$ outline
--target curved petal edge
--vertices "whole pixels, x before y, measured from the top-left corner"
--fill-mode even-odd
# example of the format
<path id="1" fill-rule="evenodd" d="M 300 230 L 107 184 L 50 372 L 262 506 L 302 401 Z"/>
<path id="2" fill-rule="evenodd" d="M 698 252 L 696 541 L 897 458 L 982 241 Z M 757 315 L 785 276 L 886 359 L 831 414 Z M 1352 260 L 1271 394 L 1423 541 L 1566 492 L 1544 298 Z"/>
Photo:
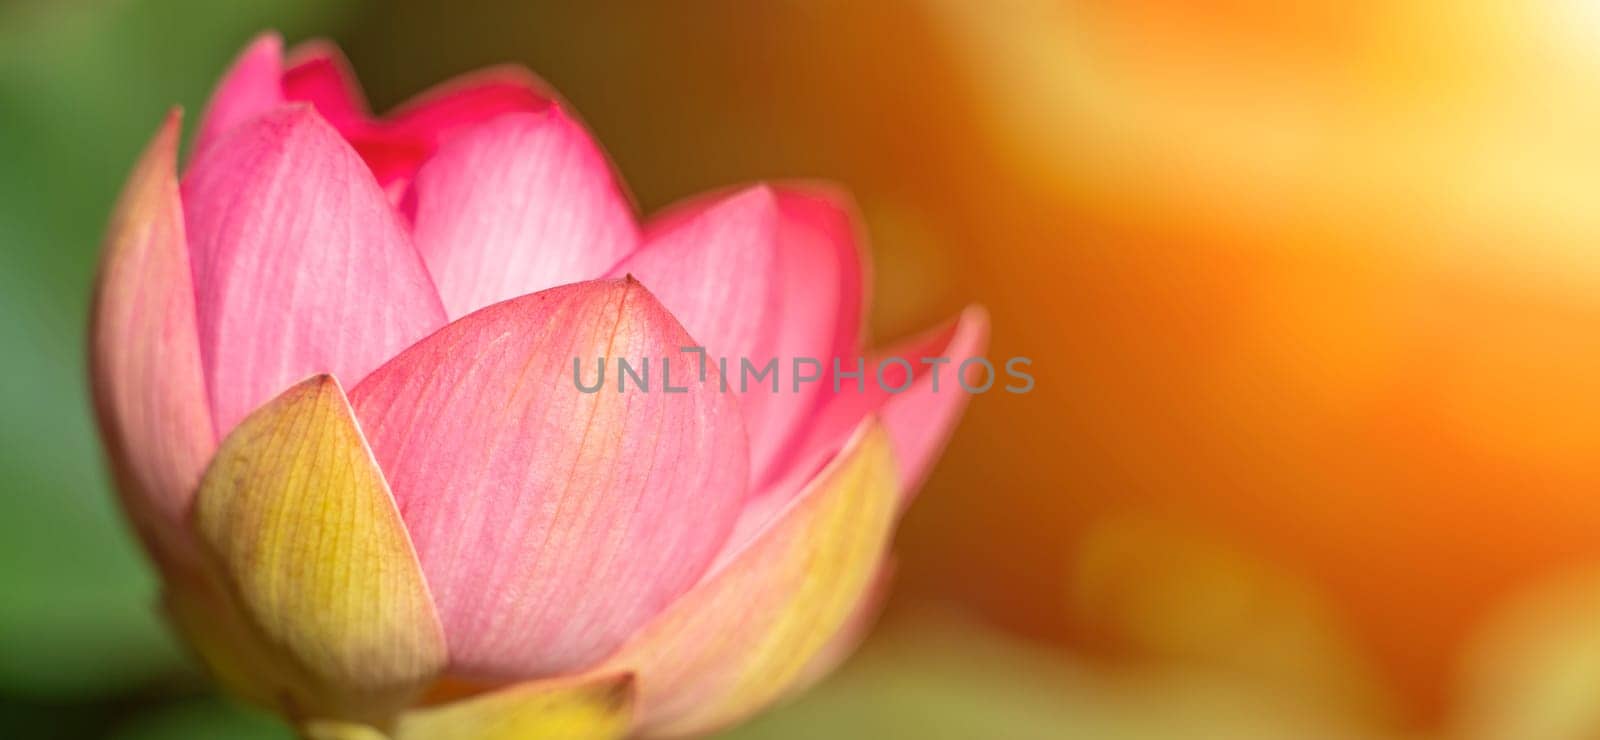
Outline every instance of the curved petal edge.
<path id="1" fill-rule="evenodd" d="M 603 152 L 578 122 L 556 105 L 539 112 L 505 114 L 446 141 L 418 171 L 412 187 L 414 237 L 452 319 L 501 301 L 566 284 L 597 278 L 638 246 L 639 232 L 631 205 Z"/>
<path id="2" fill-rule="evenodd" d="M 181 117 L 174 109 L 145 151 L 130 177 L 113 216 L 102 258 L 90 328 L 90 368 L 95 406 L 126 507 L 144 542 L 160 562 L 171 559 L 192 494 L 216 445 L 201 361 L 183 211 L 175 169 Z"/>
<path id="3" fill-rule="evenodd" d="M 818 186 L 759 184 L 728 192 L 702 195 L 666 210 L 648 225 L 643 246 L 612 269 L 614 278 L 630 273 L 650 288 L 714 358 L 727 359 L 730 378 L 740 378 L 731 390 L 739 395 L 750 432 L 754 478 L 759 484 L 772 477 L 817 406 L 835 358 L 854 353 L 860 323 L 863 265 L 849 199 Z M 815 373 L 810 383 L 796 381 L 802 371 Z M 761 380 L 761 369 L 770 365 L 769 381 Z"/>
<path id="4" fill-rule="evenodd" d="M 393 355 L 446 323 L 444 311 L 429 274 L 396 213 L 360 158 L 327 122 L 306 103 L 281 107 L 235 128 L 226 139 L 198 155 L 182 183 L 193 266 L 200 343 L 218 434 L 224 434 L 250 411 L 299 380 L 316 373 L 330 373 L 354 384 Z"/>
<path id="5" fill-rule="evenodd" d="M 276 698 L 279 709 L 290 716 L 383 723 L 409 702 L 440 673 L 446 662 L 445 640 L 428 587 L 394 501 L 337 381 L 324 374 L 297 384 L 246 418 L 221 444 L 196 496 L 192 523 L 214 579 L 211 600 L 238 619 L 235 637 L 257 637 L 256 655 L 272 658 L 268 666 L 212 666 L 220 673 L 242 674 L 243 681 L 288 677 L 283 685 L 263 687 L 254 693 Z"/>
<path id="6" fill-rule="evenodd" d="M 629 729 L 634 696 L 632 675 L 618 675 L 578 681 L 540 681 L 518 684 L 452 702 L 411 711 L 402 716 L 394 735 L 397 740 L 606 740 L 624 737 Z"/>
<path id="7" fill-rule="evenodd" d="M 768 506 L 781 506 L 781 501 L 815 470 L 835 455 L 864 417 L 877 416 L 890 436 L 900 471 L 903 507 L 920 488 L 951 435 L 972 394 L 966 388 L 980 386 L 981 364 L 965 365 L 969 360 L 987 362 L 983 357 L 989 334 L 988 311 L 975 304 L 941 327 L 871 353 L 862 364 L 866 373 L 857 386 L 832 395 L 822 406 L 784 479 L 777 481 L 761 495 L 777 499 Z"/>
<path id="8" fill-rule="evenodd" d="M 210 147 L 239 125 L 285 103 L 282 83 L 283 71 L 283 40 L 277 33 L 267 32 L 259 35 L 239 54 L 216 86 L 201 117 L 193 151 L 199 153 Z"/>
<path id="9" fill-rule="evenodd" d="M 670 314 L 635 280 L 581 282 L 500 303 L 465 317 L 408 349 L 355 388 L 351 399 L 392 487 L 432 586 L 450 639 L 453 673 L 469 679 L 511 680 L 552 676 L 594 664 L 696 582 L 722 547 L 746 491 L 748 452 L 735 399 L 691 380 L 696 356 L 680 350 L 691 341 Z M 648 391 L 623 382 L 619 362 L 644 370 Z M 685 390 L 675 393 L 662 388 L 667 361 Z M 603 381 L 588 391 L 597 367 L 604 363 Z"/>
<path id="10" fill-rule="evenodd" d="M 866 421 L 846 448 L 790 506 L 741 550 L 726 557 L 713 572 L 597 669 L 597 673 L 630 671 L 638 676 L 637 730 L 648 737 L 693 735 L 721 728 L 752 714 L 811 676 L 808 672 L 856 617 L 878 578 L 897 514 L 897 480 L 888 432 L 874 420 Z"/>

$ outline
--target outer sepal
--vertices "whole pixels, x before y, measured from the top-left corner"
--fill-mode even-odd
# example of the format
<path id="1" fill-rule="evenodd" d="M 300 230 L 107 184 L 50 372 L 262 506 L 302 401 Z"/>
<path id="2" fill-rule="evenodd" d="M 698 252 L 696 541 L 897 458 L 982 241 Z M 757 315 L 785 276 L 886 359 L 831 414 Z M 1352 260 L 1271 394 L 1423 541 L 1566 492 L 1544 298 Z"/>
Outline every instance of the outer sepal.
<path id="1" fill-rule="evenodd" d="M 171 566 L 186 543 L 181 520 L 201 474 L 216 445 L 199 348 L 191 271 L 179 186 L 175 170 L 181 119 L 176 109 L 167 118 L 130 175 L 108 230 L 95 296 L 90 333 L 91 385 L 98 417 L 125 506 L 145 544 L 164 566 Z"/>
<path id="2" fill-rule="evenodd" d="M 395 740 L 606 740 L 623 737 L 629 729 L 634 697 L 633 676 L 624 674 L 576 681 L 531 681 L 444 704 L 418 709 L 403 716 L 395 732 Z"/>
<path id="3" fill-rule="evenodd" d="M 807 670 L 849 622 L 876 581 L 896 518 L 898 486 L 888 434 L 875 420 L 867 420 L 847 447 L 782 514 L 738 551 L 726 553 L 714 571 L 639 634 L 599 669 L 599 673 L 630 671 L 638 675 L 635 729 L 646 736 L 694 735 L 729 725 L 761 709 L 807 676 Z"/>
<path id="4" fill-rule="evenodd" d="M 221 444 L 197 492 L 192 523 L 207 565 L 197 582 L 176 584 L 168 599 L 174 618 L 218 677 L 240 693 L 297 720 L 357 722 L 383 727 L 441 672 L 446 660 L 445 640 L 423 575 L 382 473 L 371 454 L 341 389 L 331 375 L 304 380 L 247 417 Z"/>

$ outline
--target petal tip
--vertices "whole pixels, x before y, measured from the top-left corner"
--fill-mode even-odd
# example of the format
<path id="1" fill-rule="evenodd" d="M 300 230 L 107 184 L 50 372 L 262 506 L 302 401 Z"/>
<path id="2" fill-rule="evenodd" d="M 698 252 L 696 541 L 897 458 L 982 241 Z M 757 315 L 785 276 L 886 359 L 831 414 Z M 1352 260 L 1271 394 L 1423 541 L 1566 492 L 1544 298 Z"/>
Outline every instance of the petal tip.
<path id="1" fill-rule="evenodd" d="M 979 332 L 983 335 L 987 336 L 991 323 L 991 314 L 983 304 L 973 303 L 963 308 L 957 319 L 957 324 Z"/>
<path id="2" fill-rule="evenodd" d="M 842 184 L 831 180 L 798 178 L 784 180 L 776 183 L 781 189 L 842 206 L 848 206 L 853 204 L 855 200 L 849 189 Z"/>
<path id="3" fill-rule="evenodd" d="M 624 279 L 570 284 L 489 306 L 456 322 L 400 354 L 358 385 L 352 399 L 380 465 L 391 483 L 443 616 L 455 674 L 484 680 L 560 674 L 595 663 L 699 579 L 727 538 L 748 485 L 745 433 L 733 396 L 715 392 L 715 369 L 683 395 L 576 393 L 569 378 L 578 358 L 650 357 L 657 369 L 693 340 L 640 284 Z M 475 378 L 470 391 L 454 392 L 429 377 Z M 484 456 L 481 468 L 463 468 L 445 463 L 463 454 Z M 564 567 L 553 566 L 545 544 L 556 541 Z M 447 488 L 470 493 L 445 501 L 430 492 Z M 515 563 L 486 571 L 479 557 Z M 604 475 L 567 475 L 579 463 Z M 551 503 L 526 506 L 525 490 Z M 484 403 L 506 410 L 483 420 Z M 561 500 L 589 502 L 586 514 Z M 557 462 L 528 466 L 529 458 Z"/>
<path id="4" fill-rule="evenodd" d="M 277 156 L 290 156 L 291 150 L 303 145 L 324 146 L 313 142 L 327 142 L 327 146 L 346 147 L 336 128 L 323 117 L 312 103 L 299 101 L 280 103 L 250 123 L 240 125 L 226 135 L 222 140 L 241 144 L 237 147 L 218 147 L 225 150 L 234 149 L 242 151 L 258 147 L 260 151 L 271 151 Z"/>
<path id="5" fill-rule="evenodd" d="M 330 39 L 316 38 L 298 43 L 288 51 L 282 83 L 289 99 L 311 102 L 325 107 L 324 115 L 339 119 L 341 124 L 359 129 L 370 125 L 371 109 L 359 82 L 354 67 L 338 45 Z"/>
<path id="6" fill-rule="evenodd" d="M 341 50 L 332 40 L 319 37 L 300 42 L 287 52 L 286 61 L 291 67 L 303 64 L 327 62 L 336 63 L 347 67 L 346 60 Z"/>
<path id="7" fill-rule="evenodd" d="M 146 148 L 146 152 L 140 161 L 139 167 L 150 166 L 160 167 L 163 177 L 176 177 L 176 163 L 181 135 L 183 110 L 181 106 L 172 106 L 164 116 L 154 136 Z"/>
<path id="8" fill-rule="evenodd" d="M 766 208 L 776 208 L 778 197 L 777 188 L 771 183 L 764 181 L 759 181 L 741 187 L 730 196 L 729 201 L 738 201 Z"/>
<path id="9" fill-rule="evenodd" d="M 200 586 L 219 596 L 217 618 L 248 626 L 211 654 L 208 662 L 220 665 L 248 656 L 261 663 L 247 681 L 258 695 L 282 697 L 283 706 L 330 719 L 365 722 L 389 716 L 435 678 L 447 663 L 446 642 L 403 520 L 335 376 L 321 373 L 304 379 L 250 413 L 222 442 L 204 474 L 189 515 L 189 526 L 204 552 L 206 576 Z"/>
<path id="10" fill-rule="evenodd" d="M 329 373 L 319 373 L 308 377 L 297 383 L 284 393 L 288 396 L 293 393 L 293 398 L 337 396 L 343 398 L 344 390 L 335 376 Z"/>
<path id="11" fill-rule="evenodd" d="M 260 55 L 270 54 L 275 57 L 281 57 L 284 43 L 282 34 L 274 29 L 269 29 L 256 34 L 247 45 L 244 51 L 240 55 L 240 59 Z"/>
<path id="12" fill-rule="evenodd" d="M 164 141 L 170 137 L 174 145 L 181 128 L 184 110 L 182 105 L 172 105 L 168 110 L 164 117 L 158 133 L 158 140 Z"/>

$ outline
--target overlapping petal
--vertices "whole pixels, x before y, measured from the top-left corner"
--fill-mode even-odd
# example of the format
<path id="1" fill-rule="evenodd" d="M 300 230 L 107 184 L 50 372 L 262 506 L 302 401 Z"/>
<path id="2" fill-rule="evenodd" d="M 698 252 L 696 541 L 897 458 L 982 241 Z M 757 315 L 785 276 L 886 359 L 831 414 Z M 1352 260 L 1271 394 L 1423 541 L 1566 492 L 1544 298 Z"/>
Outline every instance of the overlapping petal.
<path id="1" fill-rule="evenodd" d="M 853 351 L 861 318 L 862 267 L 845 198 L 818 188 L 761 186 L 723 195 L 700 198 L 671 210 L 651 224 L 643 247 L 612 270 L 614 276 L 632 274 L 649 286 L 713 358 L 726 358 L 750 431 L 754 481 L 765 481 L 782 460 L 796 434 L 816 408 L 824 382 L 794 383 L 796 370 L 818 376 L 831 367 L 834 358 Z M 772 362 L 777 362 L 764 381 L 756 377 Z"/>
<path id="2" fill-rule="evenodd" d="M 288 102 L 308 102 L 345 137 L 368 164 L 379 184 L 392 191 L 402 190 L 418 168 L 445 140 L 505 113 L 541 111 L 549 106 L 554 96 L 545 84 L 524 69 L 506 66 L 468 74 L 435 87 L 380 118 L 371 115 L 360 86 L 341 52 L 332 44 L 318 39 L 292 49 L 286 66 L 280 36 L 270 33 L 257 37 L 223 77 L 202 120 L 195 151 L 201 151 L 235 127 Z"/>
<path id="3" fill-rule="evenodd" d="M 193 268 L 200 343 L 217 432 L 224 433 L 251 410 L 306 375 L 325 371 L 354 383 L 396 353 L 445 323 L 445 315 L 434 287 L 403 226 L 361 160 L 318 114 L 304 105 L 283 107 L 235 127 L 226 138 L 199 155 L 182 183 Z"/>
<path id="4" fill-rule="evenodd" d="M 786 477 L 768 488 L 769 494 L 781 496 L 834 455 L 865 416 L 876 415 L 888 431 L 899 466 L 902 490 L 906 497 L 913 495 L 923 482 L 972 394 L 990 381 L 998 389 L 1003 368 L 994 368 L 996 376 L 989 376 L 981 364 L 988 339 L 989 325 L 987 311 L 972 305 L 945 326 L 873 353 L 859 365 L 864 371 L 862 379 L 840 379 L 837 394 L 832 392 L 797 450 L 795 460 Z"/>
<path id="5" fill-rule="evenodd" d="M 649 285 L 651 289 L 696 338 L 715 355 L 764 361 L 774 355 L 772 346 L 781 317 L 779 296 L 772 288 L 781 281 L 778 240 L 780 217 L 774 192 L 765 186 L 756 186 L 725 197 L 717 197 L 683 207 L 690 213 L 667 215 L 668 226 L 653 228 L 645 246 L 613 269 L 614 277 L 631 274 Z"/>
<path id="6" fill-rule="evenodd" d="M 283 75 L 282 38 L 274 33 L 264 33 L 255 38 L 232 64 L 213 93 L 200 120 L 194 151 L 203 152 L 237 126 L 277 107 L 285 101 L 281 80 Z"/>
<path id="7" fill-rule="evenodd" d="M 553 105 L 555 95 L 544 82 L 522 67 L 505 65 L 472 72 L 440 84 L 398 107 L 380 122 L 379 134 L 394 141 L 407 142 L 422 155 L 409 162 L 411 172 L 446 141 L 506 114 L 544 111 Z"/>
<path id="8" fill-rule="evenodd" d="M 788 686 L 783 689 L 781 698 L 802 694 L 822 681 L 847 660 L 863 643 L 883 611 L 891 592 L 897 565 L 891 554 L 879 566 L 866 592 L 858 601 L 842 625 L 812 657 Z"/>
<path id="9" fill-rule="evenodd" d="M 486 69 L 448 81 L 412 99 L 382 118 L 372 117 L 356 80 L 338 49 L 329 43 L 313 41 L 296 48 L 282 82 L 287 100 L 311 102 L 346 137 L 371 168 L 380 184 L 391 190 L 410 181 L 418 169 L 446 141 L 503 114 L 541 111 L 549 107 L 554 96 L 543 83 L 523 68 L 508 66 Z"/>
<path id="10" fill-rule="evenodd" d="M 660 361 L 667 357 L 676 372 L 694 367 L 695 357 L 679 350 L 691 340 L 669 313 L 634 280 L 577 283 L 494 305 L 447 326 L 382 367 L 352 392 L 353 403 L 405 517 L 446 626 L 455 670 L 463 675 L 507 678 L 549 675 L 582 667 L 604 655 L 698 580 L 723 543 L 745 491 L 748 453 L 735 400 L 707 385 L 672 382 L 686 392 L 664 392 Z M 617 361 L 652 365 L 651 390 L 617 392 Z M 591 384 L 599 357 L 608 364 L 607 384 L 595 393 L 579 391 L 574 363 L 581 362 L 583 383 Z"/>
<path id="11" fill-rule="evenodd" d="M 637 247 L 639 236 L 631 205 L 615 179 L 609 162 L 581 125 L 557 106 L 538 113 L 504 115 L 448 141 L 416 174 L 413 223 L 416 243 L 436 281 L 452 319 L 490 304 L 556 286 L 598 277 Z"/>
<path id="12" fill-rule="evenodd" d="M 623 675 L 580 681 L 529 682 L 445 704 L 419 709 L 403 715 L 394 736 L 396 740 L 604 740 L 624 737 L 629 729 L 633 699 L 633 676 Z"/>
<path id="13" fill-rule="evenodd" d="M 346 58 L 336 46 L 327 41 L 313 40 L 299 45 L 290 52 L 286 67 L 282 72 L 280 83 L 284 100 L 310 103 L 331 124 L 342 133 L 360 131 L 374 122 L 364 94 Z"/>
<path id="14" fill-rule="evenodd" d="M 445 641 L 428 589 L 399 513 L 337 381 L 325 375 L 302 381 L 249 416 L 222 442 L 196 496 L 192 522 L 228 605 L 261 640 L 260 655 L 270 656 L 272 665 L 248 666 L 240 672 L 251 681 L 280 676 L 293 678 L 260 691 L 293 715 L 334 720 L 384 721 L 435 678 L 446 662 Z"/>
<path id="15" fill-rule="evenodd" d="M 636 727 L 645 735 L 676 736 L 701 733 L 729 724 L 763 707 L 806 676 L 806 672 L 851 619 L 876 580 L 897 513 L 897 479 L 887 431 L 869 419 L 843 451 L 784 512 L 740 550 L 729 553 L 701 583 L 645 628 L 598 671 L 631 671 L 637 675 Z"/>
<path id="16" fill-rule="evenodd" d="M 90 363 L 96 408 L 131 519 L 158 559 L 168 559 L 161 551 L 174 548 L 178 525 L 216 443 L 207 399 L 195 318 L 190 264 L 175 166 L 180 123 L 177 111 L 170 114 L 138 162 L 122 194 L 108 232 L 92 314 Z"/>
<path id="17" fill-rule="evenodd" d="M 830 315 L 833 320 L 833 348 L 823 357 L 848 357 L 856 352 L 861 342 L 867 296 L 868 256 L 856 206 L 847 193 L 833 186 L 816 183 L 787 183 L 776 187 L 784 224 L 786 281 L 780 286 L 786 304 L 814 314 L 800 323 L 791 317 L 784 331 L 806 334 L 827 332 L 821 326 Z"/>
<path id="18" fill-rule="evenodd" d="M 988 318 L 972 308 L 946 327 L 868 358 L 860 386 L 829 371 L 855 369 L 866 271 L 849 199 L 825 187 L 764 185 L 690 200 L 654 220 L 643 232 L 605 154 L 550 90 L 524 71 L 504 67 L 450 81 L 383 117 L 373 117 L 348 63 L 334 45 L 313 41 L 284 56 L 278 36 L 262 35 L 236 61 L 205 113 L 188 176 L 174 180 L 178 124 L 169 120 L 131 178 L 109 236 L 91 336 L 96 405 L 133 518 L 149 541 L 183 545 L 183 558 L 163 553 L 167 610 L 219 678 L 237 692 L 287 715 L 307 737 L 500 738 L 700 734 L 729 724 L 814 680 L 847 654 L 876 610 L 891 529 L 969 398 L 956 369 L 984 350 Z M 742 367 L 775 361 L 781 385 L 738 391 Z M 498 687 L 448 700 L 425 687 Z"/>

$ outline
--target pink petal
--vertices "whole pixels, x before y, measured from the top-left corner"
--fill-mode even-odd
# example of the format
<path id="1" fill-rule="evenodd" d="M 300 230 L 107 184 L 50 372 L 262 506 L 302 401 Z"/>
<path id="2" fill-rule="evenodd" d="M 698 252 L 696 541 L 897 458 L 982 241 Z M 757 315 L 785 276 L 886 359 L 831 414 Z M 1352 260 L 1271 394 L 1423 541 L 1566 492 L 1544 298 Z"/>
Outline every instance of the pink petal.
<path id="1" fill-rule="evenodd" d="M 195 153 L 203 151 L 233 128 L 282 104 L 285 100 L 281 83 L 282 71 L 282 39 L 275 33 L 263 33 L 255 38 L 234 62 L 214 91 L 202 116 L 194 149 Z"/>
<path id="2" fill-rule="evenodd" d="M 713 358 L 727 358 L 729 379 L 738 381 L 744 359 L 757 371 L 776 358 L 779 389 L 773 393 L 770 382 L 753 381 L 741 400 L 751 435 L 754 481 L 765 481 L 815 407 L 825 382 L 794 385 L 795 358 L 814 358 L 822 365 L 803 367 L 806 373 L 830 366 L 833 358 L 854 350 L 860 319 L 862 268 L 848 206 L 842 197 L 822 190 L 761 185 L 726 195 L 703 197 L 671 210 L 649 227 L 645 246 L 613 269 L 613 276 L 632 274 L 653 290 Z"/>
<path id="3" fill-rule="evenodd" d="M 679 352 L 689 337 L 658 301 L 635 281 L 598 281 L 571 285 L 504 302 L 463 318 L 404 352 L 356 388 L 351 399 L 399 504 L 438 604 L 457 674 L 494 678 L 546 676 L 584 666 L 602 657 L 699 579 L 727 536 L 746 485 L 747 449 L 735 400 L 710 384 L 684 383 L 686 372 L 672 383 L 690 388 L 684 393 L 616 389 L 615 361 L 649 358 L 652 385 L 661 383 L 661 358 L 670 358 L 673 373 L 696 367 L 694 355 Z M 584 383 L 592 383 L 598 357 L 608 357 L 607 385 L 596 393 L 582 393 L 574 384 L 574 359 L 582 359 Z"/>
<path id="4" fill-rule="evenodd" d="M 838 394 L 832 391 L 796 453 L 795 464 L 752 503 L 740 523 L 741 533 L 760 524 L 763 509 L 778 507 L 820 467 L 835 456 L 865 417 L 875 414 L 887 429 L 900 473 L 902 495 L 908 500 L 918 490 L 954 427 L 971 394 L 958 382 L 957 371 L 968 358 L 982 358 L 988 336 L 988 314 L 981 308 L 973 305 L 944 327 L 874 353 L 862 362 L 867 373 L 859 388 L 853 379 L 840 379 Z M 983 371 L 975 365 L 968 368 L 969 385 L 981 386 Z M 988 392 L 998 392 L 1006 382 L 1003 365 L 997 365 L 994 386 Z M 947 358 L 950 363 L 936 367 L 923 362 L 923 358 Z M 908 379 L 905 365 L 884 361 L 890 358 L 903 358 L 913 371 Z M 880 384 L 877 371 L 881 366 L 885 370 Z M 891 394 L 885 387 L 907 389 Z"/>
<path id="5" fill-rule="evenodd" d="M 973 306 L 963 311 L 952 326 L 923 341 L 895 347 L 878 354 L 880 358 L 898 356 L 911 360 L 916 372 L 914 385 L 905 393 L 882 396 L 876 412 L 889 432 L 900 471 L 902 493 L 908 497 L 914 495 L 939 457 L 971 395 L 959 384 L 956 371 L 967 359 L 982 358 L 988 342 L 989 326 L 988 314 L 981 307 Z M 934 374 L 928 366 L 916 367 L 920 358 L 940 357 L 950 359 L 935 390 Z M 975 388 L 984 383 L 981 368 L 974 366 L 966 374 Z M 1001 368 L 997 367 L 992 392 L 1005 383 Z M 886 376 L 892 388 L 902 381 Z"/>
<path id="6" fill-rule="evenodd" d="M 664 737 L 702 736 L 747 716 L 806 681 L 838 659 L 837 652 L 852 643 L 840 634 L 861 627 L 863 606 L 881 580 L 881 566 L 897 517 L 897 480 L 886 434 L 877 423 L 868 420 L 840 453 L 773 522 L 738 551 L 719 561 L 701 582 L 628 641 L 625 647 L 594 671 L 598 674 L 631 672 L 637 675 L 636 729 L 641 736 Z"/>
<path id="7" fill-rule="evenodd" d="M 616 183 L 607 160 L 580 125 L 555 106 L 537 114 L 507 114 L 446 142 L 418 173 L 413 186 L 415 195 L 414 232 L 418 247 L 436 281 L 450 317 L 455 318 L 500 301 L 564 284 L 601 276 L 635 247 L 639 238 L 630 205 Z"/>
<path id="8" fill-rule="evenodd" d="M 436 86 L 397 108 L 387 119 L 395 134 L 417 138 L 433 148 L 455 135 L 509 113 L 542 111 L 550 107 L 555 97 L 549 86 L 522 67 L 498 66 L 466 74 Z"/>
<path id="9" fill-rule="evenodd" d="M 95 404 L 131 520 L 159 560 L 168 560 L 165 552 L 182 530 L 183 515 L 216 444 L 201 364 L 183 212 L 175 170 L 180 124 L 176 110 L 155 136 L 130 177 L 109 228 L 92 313 L 90 365 Z"/>
<path id="10" fill-rule="evenodd" d="M 425 269 L 397 217 L 361 160 L 309 106 L 285 107 L 241 125 L 197 158 L 183 183 L 195 280 L 200 342 L 218 435 L 226 434 L 245 414 L 308 375 L 327 372 L 353 384 L 398 352 L 444 323 L 444 313 Z"/>
<path id="11" fill-rule="evenodd" d="M 443 142 L 505 113 L 542 111 L 550 105 L 555 96 L 549 87 L 525 70 L 510 66 L 490 68 L 462 76 L 431 89 L 381 119 L 372 116 L 348 61 L 333 43 L 316 39 L 292 49 L 287 69 L 283 61 L 282 40 L 276 33 L 259 35 L 233 64 L 214 94 L 202 122 L 196 152 L 211 144 L 229 129 L 286 102 L 308 102 L 345 137 L 368 164 L 381 186 L 403 185 Z"/>
<path id="12" fill-rule="evenodd" d="M 867 301 L 868 253 L 862 246 L 865 242 L 857 209 L 848 194 L 830 186 L 814 184 L 790 184 L 783 187 L 785 195 L 781 200 L 787 224 L 801 232 L 793 238 L 804 237 L 815 241 L 816 251 L 805 255 L 809 260 L 791 266 L 807 278 L 818 280 L 835 278 L 837 285 L 821 287 L 837 289 L 837 307 L 834 313 L 836 323 L 833 357 L 847 357 L 859 351 Z M 819 288 L 802 280 L 789 279 L 784 285 L 792 303 L 804 302 L 792 294 L 804 295 Z"/>
<path id="13" fill-rule="evenodd" d="M 285 100 L 311 103 L 323 117 L 345 136 L 364 131 L 371 123 L 371 115 L 363 93 L 348 61 L 333 43 L 321 40 L 314 40 L 299 45 L 290 52 L 289 67 L 282 73 L 281 84 Z"/>
<path id="14" fill-rule="evenodd" d="M 386 188 L 402 185 L 414 177 L 418 168 L 446 142 L 502 115 L 543 111 L 550 106 L 553 95 L 543 83 L 524 69 L 508 66 L 480 70 L 441 84 L 404 104 L 382 120 L 370 123 L 365 129 L 351 128 L 346 134 Z"/>

